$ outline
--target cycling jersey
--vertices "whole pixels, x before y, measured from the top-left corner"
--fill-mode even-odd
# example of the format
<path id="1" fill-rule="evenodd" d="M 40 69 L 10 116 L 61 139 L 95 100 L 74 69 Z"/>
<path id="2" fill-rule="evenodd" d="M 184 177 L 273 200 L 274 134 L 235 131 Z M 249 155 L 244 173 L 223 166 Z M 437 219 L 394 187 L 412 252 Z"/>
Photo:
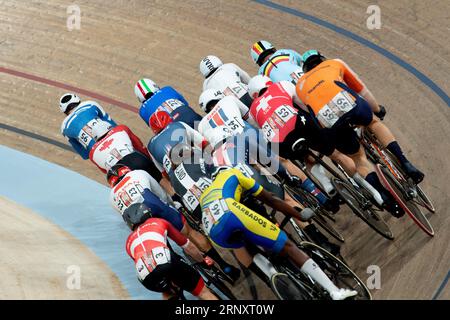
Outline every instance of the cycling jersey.
<path id="1" fill-rule="evenodd" d="M 278 253 L 284 246 L 287 240 L 287 235 L 276 226 L 276 225 L 240 203 L 241 197 L 244 190 L 255 196 L 262 192 L 263 188 L 253 179 L 245 176 L 239 169 L 232 168 L 220 172 L 211 185 L 204 192 L 201 197 L 200 201 L 202 209 L 202 221 L 204 230 L 216 244 L 225 248 L 239 248 L 245 245 L 244 240 L 238 240 L 235 236 L 236 232 L 241 232 L 246 240 Z"/>
<path id="2" fill-rule="evenodd" d="M 89 153 L 95 142 L 92 132 L 92 128 L 101 121 L 106 121 L 114 127 L 116 124 L 100 105 L 92 101 L 84 101 L 70 113 L 63 121 L 61 127 L 61 132 L 68 140 L 77 153 L 85 160 L 89 158 Z"/>
<path id="3" fill-rule="evenodd" d="M 90 160 L 95 163 L 100 170 L 105 173 L 120 160 L 132 153 L 136 150 L 150 158 L 150 156 L 147 150 L 139 138 L 125 125 L 119 125 L 108 132 L 105 137 L 98 141 L 93 145 L 89 155 Z"/>
<path id="4" fill-rule="evenodd" d="M 183 228 L 185 220 L 182 216 L 173 206 L 174 205 L 172 200 L 156 181 L 146 172 L 142 170 L 135 170 L 126 174 L 124 178 L 110 191 L 110 201 L 113 207 L 122 214 L 127 208 L 136 203 L 144 203 L 150 210 L 153 216 L 167 220 L 175 227 L 181 231 Z"/>
<path id="5" fill-rule="evenodd" d="M 171 87 L 166 86 L 162 88 L 142 104 L 139 111 L 141 117 L 148 126 L 149 124 L 149 120 L 153 113 L 160 110 L 165 111 L 170 114 L 173 121 L 180 121 L 185 123 L 194 128 L 195 122 L 200 121 L 202 117 L 193 110 L 183 96 Z"/>
<path id="6" fill-rule="evenodd" d="M 341 60 L 335 59 L 331 60 L 326 60 L 301 77 L 296 87 L 297 94 L 304 103 L 309 106 L 317 117 L 322 126 L 329 128 L 333 126 L 343 114 L 347 113 L 356 106 L 355 97 L 346 90 L 341 84 L 345 84 L 357 93 L 360 93 L 365 87 L 363 83 L 353 71 Z"/>
<path id="7" fill-rule="evenodd" d="M 277 143 L 283 142 L 285 138 L 294 128 L 298 114 L 297 110 L 294 106 L 295 88 L 292 83 L 285 81 L 281 81 L 281 82 L 270 85 L 265 92 L 252 103 L 250 110 L 250 115 L 262 130 L 267 141 Z M 297 105 L 301 102 L 297 99 L 296 99 Z"/>
<path id="8" fill-rule="evenodd" d="M 225 95 L 229 95 L 234 96 L 240 100 L 243 103 L 249 107 L 251 103 L 252 99 L 248 93 L 248 84 L 251 78 L 246 72 L 236 65 L 232 63 L 228 63 L 221 66 L 205 79 L 203 85 L 203 91 L 210 89 L 214 89 L 219 90 Z"/>
<path id="9" fill-rule="evenodd" d="M 173 170 L 170 171 L 169 176 L 170 181 L 175 191 L 175 193 L 181 197 L 184 205 L 199 221 L 201 218 L 200 198 L 202 193 L 211 183 L 211 179 L 209 178 L 214 169 L 212 165 L 207 164 L 203 159 L 199 159 L 199 162 L 183 163 L 178 166 Z"/>
<path id="10" fill-rule="evenodd" d="M 216 105 L 200 122 L 198 126 L 198 131 L 208 140 L 209 144 L 213 147 L 227 138 L 241 133 L 248 129 L 248 124 L 243 119 L 248 119 L 248 108 L 243 104 L 234 96 L 224 96 Z"/>
<path id="11" fill-rule="evenodd" d="M 171 259 L 170 251 L 167 245 L 167 236 L 180 246 L 184 245 L 188 242 L 187 238 L 174 228 L 170 223 L 165 220 L 157 218 L 150 218 L 133 232 L 129 236 L 126 242 L 126 250 L 128 255 L 134 260 L 137 271 L 138 278 L 142 281 L 159 265 L 170 263 Z"/>
<path id="12" fill-rule="evenodd" d="M 204 137 L 197 131 L 183 122 L 172 122 L 157 135 L 150 140 L 148 144 L 148 149 L 155 164 L 162 173 L 170 173 L 172 165 L 169 155 L 170 150 L 176 145 L 181 142 L 185 142 L 191 144 L 200 149 L 203 149 L 207 143 Z"/>
<path id="13" fill-rule="evenodd" d="M 280 49 L 275 52 L 260 68 L 258 74 L 268 76 L 273 82 L 286 81 L 296 83 L 299 78 L 304 74 L 302 68 L 303 62 L 301 56 L 298 52 L 288 49 Z"/>

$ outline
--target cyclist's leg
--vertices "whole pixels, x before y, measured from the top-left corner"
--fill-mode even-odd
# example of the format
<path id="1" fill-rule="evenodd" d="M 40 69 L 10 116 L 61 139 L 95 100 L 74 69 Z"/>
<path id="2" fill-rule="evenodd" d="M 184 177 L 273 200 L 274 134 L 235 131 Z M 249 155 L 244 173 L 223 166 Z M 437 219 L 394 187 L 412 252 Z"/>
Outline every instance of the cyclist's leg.
<path id="1" fill-rule="evenodd" d="M 169 272 L 170 278 L 173 283 L 182 289 L 189 292 L 203 300 L 217 300 L 217 297 L 206 287 L 202 277 L 194 268 L 184 262 L 182 258 L 175 253 L 171 251 L 171 268 Z"/>

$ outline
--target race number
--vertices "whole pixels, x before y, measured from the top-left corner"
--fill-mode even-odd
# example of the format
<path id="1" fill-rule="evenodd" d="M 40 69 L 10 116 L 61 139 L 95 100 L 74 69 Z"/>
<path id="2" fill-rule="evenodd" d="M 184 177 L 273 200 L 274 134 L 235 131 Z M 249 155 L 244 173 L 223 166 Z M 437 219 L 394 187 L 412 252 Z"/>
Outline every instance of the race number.
<path id="1" fill-rule="evenodd" d="M 93 135 L 92 130 L 101 120 L 97 118 L 95 118 L 91 120 L 80 130 L 78 137 L 78 141 L 86 148 L 88 147 L 91 142 L 93 138 Z"/>
<path id="2" fill-rule="evenodd" d="M 291 106 L 287 105 L 282 105 L 276 109 L 274 113 L 285 123 L 286 123 L 296 115 L 297 113 Z"/>
<path id="3" fill-rule="evenodd" d="M 276 135 L 276 133 L 274 129 L 272 127 L 269 122 L 272 119 L 268 119 L 262 126 L 261 128 L 267 141 L 271 142 Z"/>
<path id="4" fill-rule="evenodd" d="M 338 121 L 341 116 L 354 108 L 356 104 L 347 92 L 341 91 L 326 105 L 319 111 L 318 116 L 319 122 L 325 127 L 330 128 Z"/>
<path id="5" fill-rule="evenodd" d="M 143 260 L 143 257 L 141 257 L 136 263 L 136 269 L 138 277 L 140 280 L 144 280 L 150 273 L 153 269 L 149 271 L 147 266 Z"/>
<path id="6" fill-rule="evenodd" d="M 203 209 L 203 213 L 202 217 L 203 227 L 207 234 L 209 234 L 213 226 L 225 213 L 229 211 L 229 209 L 224 199 L 219 199 L 221 200 L 216 200 L 207 205 L 207 207 Z"/>
<path id="7" fill-rule="evenodd" d="M 160 246 L 162 247 L 157 247 L 152 249 L 152 255 L 155 263 L 155 267 L 158 265 L 168 263 L 170 262 L 170 253 L 168 249 L 164 247 Z"/>
<path id="8" fill-rule="evenodd" d="M 166 153 L 163 158 L 163 167 L 167 174 L 168 173 L 169 173 L 172 167 L 172 163 L 168 155 Z"/>

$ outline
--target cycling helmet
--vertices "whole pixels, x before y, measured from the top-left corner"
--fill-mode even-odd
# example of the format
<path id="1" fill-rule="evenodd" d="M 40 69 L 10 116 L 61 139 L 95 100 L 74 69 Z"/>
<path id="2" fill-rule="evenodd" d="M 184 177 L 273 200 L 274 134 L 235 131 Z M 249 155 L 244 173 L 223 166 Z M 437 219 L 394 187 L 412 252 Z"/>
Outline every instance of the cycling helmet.
<path id="1" fill-rule="evenodd" d="M 123 219 L 130 229 L 133 230 L 140 225 L 150 218 L 152 217 L 152 213 L 148 206 L 147 206 L 143 203 L 135 203 L 130 206 L 126 208 L 122 215 Z"/>
<path id="2" fill-rule="evenodd" d="M 109 123 L 105 121 L 98 121 L 92 128 L 92 135 L 94 140 L 97 141 L 98 141 L 107 134 L 112 127 L 113 126 Z"/>
<path id="3" fill-rule="evenodd" d="M 221 100 L 221 99 L 225 97 L 223 93 L 219 90 L 213 89 L 207 89 L 200 95 L 199 100 L 199 105 L 201 109 L 205 112 L 207 112 L 211 111 L 212 107 L 211 108 L 212 102 L 216 102 Z"/>
<path id="4" fill-rule="evenodd" d="M 66 113 L 67 111 L 72 109 L 78 106 L 81 102 L 81 100 L 76 94 L 72 93 L 65 93 L 65 94 L 61 96 L 59 104 L 61 112 Z"/>
<path id="5" fill-rule="evenodd" d="M 123 178 L 127 173 L 131 172 L 131 170 L 129 167 L 122 164 L 116 164 L 110 168 L 107 173 L 107 181 L 111 188 L 112 188 L 118 184 Z"/>
<path id="6" fill-rule="evenodd" d="M 260 41 L 254 43 L 250 51 L 253 61 L 260 66 L 262 65 L 264 58 L 273 53 L 276 52 L 276 48 L 270 43 L 269 42 L 264 40 L 260 40 Z"/>
<path id="7" fill-rule="evenodd" d="M 173 120 L 168 112 L 160 110 L 153 113 L 149 120 L 149 125 L 155 134 L 157 134 L 160 132 L 170 124 Z"/>
<path id="8" fill-rule="evenodd" d="M 205 78 L 208 78 L 210 74 L 211 74 L 218 68 L 223 65 L 223 63 L 217 56 L 211 55 L 207 56 L 201 60 L 199 67 L 200 71 Z"/>
<path id="9" fill-rule="evenodd" d="M 135 84 L 134 91 L 136 96 L 139 100 L 142 103 L 149 99 L 154 94 L 159 90 L 160 90 L 159 86 L 157 86 L 155 82 L 149 79 L 145 78 L 144 78 L 140 80 Z"/>
<path id="10" fill-rule="evenodd" d="M 305 73 L 311 70 L 315 67 L 322 62 L 326 60 L 326 59 L 319 51 L 315 50 L 308 50 L 302 55 L 303 65 L 303 72 Z"/>
<path id="11" fill-rule="evenodd" d="M 252 99 L 254 99 L 258 98 L 262 89 L 267 88 L 270 84 L 271 86 L 272 82 L 270 78 L 266 76 L 262 75 L 256 75 L 249 81 L 248 88 L 249 95 L 250 95 Z"/>

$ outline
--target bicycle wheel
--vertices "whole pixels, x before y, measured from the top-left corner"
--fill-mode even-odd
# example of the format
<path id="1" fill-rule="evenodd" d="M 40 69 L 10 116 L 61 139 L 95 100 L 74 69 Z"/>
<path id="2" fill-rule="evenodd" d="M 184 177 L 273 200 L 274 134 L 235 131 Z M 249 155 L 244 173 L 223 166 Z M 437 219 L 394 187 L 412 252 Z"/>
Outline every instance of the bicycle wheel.
<path id="1" fill-rule="evenodd" d="M 381 218 L 373 207 L 371 201 L 362 196 L 352 185 L 341 180 L 336 178 L 332 178 L 332 182 L 334 186 L 337 191 L 354 213 L 370 226 L 374 230 L 379 234 L 384 237 L 390 240 L 394 240 L 394 235 L 385 221 Z"/>
<path id="2" fill-rule="evenodd" d="M 298 201 L 306 207 L 311 208 L 317 215 L 313 217 L 313 221 L 317 223 L 320 227 L 338 241 L 343 242 L 345 241 L 344 237 L 340 234 L 328 220 L 335 221 L 333 217 L 325 210 L 322 207 L 315 197 L 309 193 L 305 191 L 301 190 L 297 190 L 289 186 L 285 186 L 285 190 L 287 191 L 289 195 Z"/>
<path id="3" fill-rule="evenodd" d="M 413 190 L 408 186 L 408 182 L 403 182 L 403 184 L 395 178 L 393 174 L 384 166 L 377 164 L 376 167 L 376 171 L 383 185 L 391 194 L 399 204 L 402 208 L 413 220 L 422 230 L 430 236 L 434 236 L 434 230 L 432 226 L 426 217 L 417 205 L 414 194 Z"/>
<path id="4" fill-rule="evenodd" d="M 371 300 L 372 298 L 371 293 L 364 283 L 347 265 L 332 254 L 316 244 L 309 242 L 301 242 L 298 247 L 311 257 L 321 268 L 333 282 L 340 288 L 346 288 L 356 290 L 359 294 L 352 299 L 359 300 Z"/>
<path id="5" fill-rule="evenodd" d="M 198 263 L 193 266 L 203 277 L 205 281 L 205 283 L 209 288 L 212 284 L 216 288 L 215 293 L 219 293 L 225 297 L 230 300 L 238 300 L 232 292 L 224 282 L 224 276 L 220 274 L 222 273 L 217 267 L 213 266 L 206 268 L 203 267 Z"/>
<path id="6" fill-rule="evenodd" d="M 311 300 L 312 298 L 307 288 L 300 285 L 286 274 L 284 273 L 278 273 L 273 275 L 270 281 L 270 283 L 272 290 L 279 300 Z"/>
<path id="7" fill-rule="evenodd" d="M 386 166 L 397 180 L 403 180 L 407 181 L 406 176 L 397 159 L 390 151 L 380 146 L 379 142 L 374 135 L 367 130 L 364 130 L 364 133 L 362 141 L 363 146 L 365 147 L 366 153 L 371 160 L 376 164 L 380 164 Z M 417 204 L 425 208 L 429 211 L 433 213 L 435 212 L 435 208 L 432 201 L 419 185 L 413 184 L 415 186 L 414 188 L 417 193 L 418 198 Z"/>

